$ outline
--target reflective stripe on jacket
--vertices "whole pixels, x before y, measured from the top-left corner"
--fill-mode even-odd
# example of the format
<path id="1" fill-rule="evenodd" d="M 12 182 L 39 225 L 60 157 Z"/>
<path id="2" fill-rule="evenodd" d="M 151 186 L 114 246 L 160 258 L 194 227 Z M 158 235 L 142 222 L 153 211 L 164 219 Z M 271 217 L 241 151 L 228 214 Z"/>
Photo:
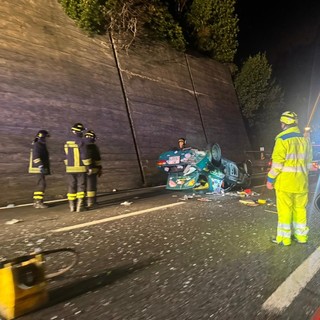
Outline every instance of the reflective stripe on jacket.
<path id="1" fill-rule="evenodd" d="M 29 173 L 33 173 L 40 174 L 40 168 L 38 167 L 42 166 L 46 170 L 46 174 L 50 174 L 49 151 L 48 153 L 48 151 L 45 142 L 39 140 L 34 142 L 31 151 L 30 149 L 29 167 L 28 171 Z"/>
<path id="2" fill-rule="evenodd" d="M 81 137 L 76 136 L 72 139 L 71 139 L 65 143 L 64 148 L 66 157 L 64 161 L 66 166 L 66 172 L 69 173 L 82 173 L 87 171 L 87 167 L 90 168 L 91 166 L 91 159 L 87 156 L 86 147 Z"/>
<path id="3" fill-rule="evenodd" d="M 275 144 L 272 155 L 272 167 L 268 174 L 268 181 L 274 184 L 275 189 L 287 192 L 296 193 L 308 192 L 308 169 L 312 161 L 312 149 L 309 140 L 301 134 L 299 129 L 296 125 L 295 127 L 291 127 L 278 134 L 275 139 Z"/>

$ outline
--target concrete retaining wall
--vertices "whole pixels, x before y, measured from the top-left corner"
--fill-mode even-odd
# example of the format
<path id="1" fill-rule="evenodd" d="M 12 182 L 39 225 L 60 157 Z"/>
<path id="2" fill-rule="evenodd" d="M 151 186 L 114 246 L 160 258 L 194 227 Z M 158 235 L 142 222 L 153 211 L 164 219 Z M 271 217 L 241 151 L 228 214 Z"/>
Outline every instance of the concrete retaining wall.
<path id="1" fill-rule="evenodd" d="M 209 59 L 182 54 L 160 44 L 156 46 L 136 43 L 128 53 L 118 48 L 109 35 L 90 38 L 68 18 L 56 0 L 3 0 L 0 9 L 0 64 L 1 68 L 0 97 L 0 147 L 0 205 L 31 201 L 35 177 L 27 173 L 31 141 L 39 129 L 47 129 L 51 135 L 48 144 L 52 165 L 52 175 L 48 177 L 47 199 L 65 198 L 66 192 L 66 180 L 63 161 L 63 146 L 71 126 L 74 122 L 81 122 L 89 129 L 95 130 L 103 160 L 104 174 L 99 181 L 99 191 L 106 192 L 116 189 L 127 189 L 163 183 L 165 178 L 154 165 L 161 152 L 177 144 L 177 137 L 185 136 L 191 146 L 205 147 L 208 142 L 219 142 L 224 155 L 235 160 L 243 159 L 243 150 L 248 148 L 249 142 L 244 128 L 230 74 L 225 66 Z"/>

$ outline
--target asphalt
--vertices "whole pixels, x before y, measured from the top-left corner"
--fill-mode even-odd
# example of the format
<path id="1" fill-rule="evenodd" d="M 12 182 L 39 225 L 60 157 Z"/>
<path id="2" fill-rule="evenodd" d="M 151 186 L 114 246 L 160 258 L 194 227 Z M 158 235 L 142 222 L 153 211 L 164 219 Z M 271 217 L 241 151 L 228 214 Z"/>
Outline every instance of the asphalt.
<path id="1" fill-rule="evenodd" d="M 194 195 L 190 193 L 168 191 L 162 187 L 109 194 L 99 197 L 99 205 L 96 209 L 81 213 L 70 213 L 66 202 L 52 203 L 48 209 L 35 209 L 30 206 L 2 210 L 0 216 L 2 231 L 0 236 L 1 246 L 0 256 L 9 258 L 25 254 L 38 249 L 47 250 L 70 246 L 79 252 L 79 263 L 67 273 L 48 282 L 50 301 L 47 307 L 20 318 L 24 320 L 69 319 L 155 320 L 240 319 L 270 320 L 287 319 L 309 320 L 311 315 L 319 306 L 318 274 L 305 288 L 280 317 L 265 313 L 262 309 L 263 304 L 289 275 L 318 248 L 320 242 L 318 214 L 310 209 L 310 242 L 305 246 L 294 243 L 288 248 L 272 244 L 268 239 L 275 233 L 277 219 L 273 193 L 262 185 L 252 189 L 270 201 L 268 205 L 249 207 L 240 203 L 238 194 L 234 191 L 224 195 L 202 194 Z M 46 269 L 49 274 L 66 266 L 73 258 L 59 256 L 47 258 Z M 5 223 L 14 219 L 19 221 L 11 225 Z M 128 205 L 121 205 L 126 201 Z"/>

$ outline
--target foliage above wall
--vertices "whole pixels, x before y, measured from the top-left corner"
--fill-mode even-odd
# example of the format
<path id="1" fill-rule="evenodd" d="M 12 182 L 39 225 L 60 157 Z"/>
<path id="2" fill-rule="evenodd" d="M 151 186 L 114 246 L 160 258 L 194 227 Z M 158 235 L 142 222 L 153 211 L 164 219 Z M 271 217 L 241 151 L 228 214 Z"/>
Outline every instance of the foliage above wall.
<path id="1" fill-rule="evenodd" d="M 175 48 L 183 51 L 189 48 L 197 50 L 223 63 L 232 63 L 237 49 L 238 19 L 235 13 L 235 0 L 153 0 L 58 0 L 72 19 L 76 20 L 79 26 L 92 34 L 109 31 L 131 35 L 131 39 L 127 45 L 127 48 L 137 35 L 146 35 L 151 38 L 165 40 Z"/>

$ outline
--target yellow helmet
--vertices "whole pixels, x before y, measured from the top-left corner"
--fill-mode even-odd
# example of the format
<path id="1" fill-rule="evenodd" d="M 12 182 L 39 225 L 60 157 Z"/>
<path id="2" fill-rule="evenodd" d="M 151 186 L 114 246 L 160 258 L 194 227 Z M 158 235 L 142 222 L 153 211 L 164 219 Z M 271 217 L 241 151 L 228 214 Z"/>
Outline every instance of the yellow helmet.
<path id="1" fill-rule="evenodd" d="M 283 113 L 282 114 L 280 118 L 280 122 L 284 123 L 288 125 L 294 124 L 298 124 L 298 117 L 296 113 L 295 112 L 287 111 Z"/>

